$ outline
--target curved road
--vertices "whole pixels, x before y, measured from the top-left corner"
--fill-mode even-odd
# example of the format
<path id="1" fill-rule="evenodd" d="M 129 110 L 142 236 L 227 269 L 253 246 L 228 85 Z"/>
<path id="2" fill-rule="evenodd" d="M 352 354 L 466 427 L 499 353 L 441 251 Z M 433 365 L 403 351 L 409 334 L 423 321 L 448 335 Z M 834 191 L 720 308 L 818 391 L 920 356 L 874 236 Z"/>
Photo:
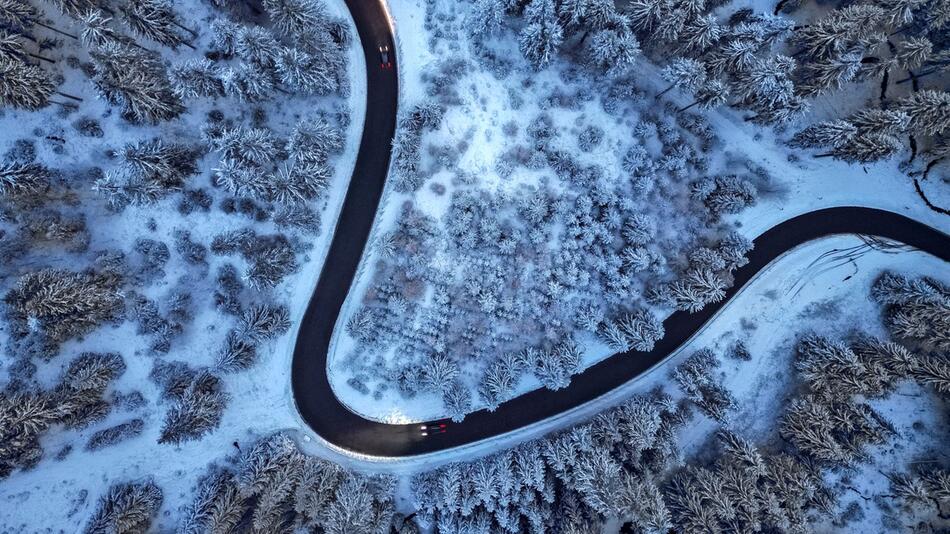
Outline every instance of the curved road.
<path id="1" fill-rule="evenodd" d="M 378 47 L 385 43 L 395 52 L 392 31 L 381 0 L 345 0 L 357 26 L 366 57 L 368 88 L 366 118 L 358 157 L 325 264 L 299 330 L 292 365 L 292 386 L 297 407 L 302 417 L 317 434 L 334 445 L 354 452 L 375 456 L 401 457 L 422 454 L 471 443 L 509 432 L 584 404 L 638 376 L 674 351 L 699 329 L 758 272 L 785 252 L 808 241 L 830 235 L 848 233 L 872 235 L 895 240 L 950 262 L 950 235 L 903 216 L 886 211 L 856 207 L 831 208 L 803 214 L 775 226 L 756 238 L 748 264 L 734 272 L 735 282 L 721 302 L 709 305 L 697 313 L 675 312 L 664 321 L 665 337 L 648 353 L 634 351 L 616 354 L 574 376 L 569 387 L 556 391 L 537 389 L 501 405 L 494 413 L 482 410 L 468 415 L 462 423 L 449 423 L 449 432 L 426 438 L 420 435 L 419 424 L 393 425 L 367 420 L 347 409 L 335 396 L 327 376 L 327 356 L 333 330 L 358 267 L 364 244 L 368 239 L 388 171 L 390 146 L 395 128 L 398 90 L 396 71 L 380 69 Z"/>

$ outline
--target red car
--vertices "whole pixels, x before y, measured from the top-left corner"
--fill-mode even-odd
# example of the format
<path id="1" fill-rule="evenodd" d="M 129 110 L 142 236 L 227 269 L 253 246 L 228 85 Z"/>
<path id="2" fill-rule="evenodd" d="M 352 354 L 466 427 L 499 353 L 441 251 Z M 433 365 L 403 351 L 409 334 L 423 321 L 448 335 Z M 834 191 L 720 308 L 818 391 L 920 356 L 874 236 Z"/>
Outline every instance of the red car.
<path id="1" fill-rule="evenodd" d="M 380 58 L 381 64 L 381 68 L 386 69 L 392 69 L 392 62 L 390 56 L 390 50 L 388 45 L 381 45 L 379 48 Z"/>
<path id="2" fill-rule="evenodd" d="M 444 423 L 433 423 L 431 424 L 424 424 L 420 426 L 421 435 L 424 436 L 439 434 L 447 432 L 447 425 Z"/>

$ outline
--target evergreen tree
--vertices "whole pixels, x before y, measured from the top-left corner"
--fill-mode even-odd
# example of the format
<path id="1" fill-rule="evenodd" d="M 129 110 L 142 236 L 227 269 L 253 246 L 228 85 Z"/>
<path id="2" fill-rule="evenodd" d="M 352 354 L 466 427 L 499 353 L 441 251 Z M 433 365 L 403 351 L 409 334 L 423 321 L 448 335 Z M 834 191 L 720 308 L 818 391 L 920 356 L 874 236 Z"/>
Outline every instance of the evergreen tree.
<path id="1" fill-rule="evenodd" d="M 674 59 L 661 71 L 661 75 L 670 85 L 660 92 L 657 97 L 661 96 L 674 88 L 680 88 L 688 92 L 694 92 L 706 82 L 707 77 L 704 64 L 698 60 L 690 58 L 684 58 L 680 57 Z"/>
<path id="2" fill-rule="evenodd" d="M 263 5 L 278 32 L 286 36 L 302 36 L 309 32 L 320 33 L 326 32 L 327 15 L 322 4 L 315 0 L 264 0 Z"/>
<path id="3" fill-rule="evenodd" d="M 339 90 L 338 82 L 332 70 L 327 69 L 327 63 L 312 55 L 293 48 L 284 48 L 276 58 L 276 71 L 282 83 L 296 91 L 308 94 L 330 94 Z"/>
<path id="4" fill-rule="evenodd" d="M 545 67 L 552 61 L 563 41 L 563 31 L 558 20 L 554 0 L 532 0 L 525 12 L 526 25 L 522 30 L 519 38 L 520 48 L 523 55 L 534 67 L 539 69 Z"/>
<path id="5" fill-rule="evenodd" d="M 11 200 L 38 195 L 45 192 L 49 188 L 50 176 L 50 171 L 38 163 L 26 163 L 9 162 L 0 164 L 0 198 Z"/>
<path id="6" fill-rule="evenodd" d="M 179 99 L 172 89 L 164 67 L 159 57 L 142 49 L 130 47 L 112 42 L 108 42 L 90 53 L 95 69 L 93 80 L 102 97 L 111 104 L 123 106 L 122 117 L 134 123 L 156 123 L 174 118 L 183 112 L 184 108 Z"/>
<path id="7" fill-rule="evenodd" d="M 38 67 L 22 61 L 16 61 L 6 58 L 0 58 L 0 106 L 20 108 L 32 111 L 42 108 L 49 104 L 51 95 L 55 92 L 56 86 L 49 74 Z"/>
<path id="8" fill-rule="evenodd" d="M 795 146 L 806 148 L 816 148 L 828 146 L 835 147 L 839 147 L 848 143 L 858 132 L 857 127 L 849 121 L 843 120 L 834 120 L 821 122 L 811 125 L 795 135 L 789 143 Z"/>
<path id="9" fill-rule="evenodd" d="M 175 94 L 182 99 L 205 97 L 215 98 L 225 95 L 224 86 L 221 80 L 221 73 L 219 68 L 216 64 L 205 58 L 192 58 L 184 62 L 173 65 L 169 72 L 169 77 Z"/>
<path id="10" fill-rule="evenodd" d="M 174 49 L 183 44 L 194 49 L 180 34 L 176 28 L 181 26 L 177 23 L 177 16 L 170 3 L 165 0 L 129 0 L 119 7 L 126 23 L 134 33 L 142 37 L 147 38 Z"/>
<path id="11" fill-rule="evenodd" d="M 922 90 L 902 99 L 898 102 L 898 108 L 909 116 L 910 120 L 909 127 L 915 133 L 931 136 L 943 133 L 950 127 L 950 93 L 944 91 L 928 90 Z"/>
<path id="12" fill-rule="evenodd" d="M 63 14 L 74 18 L 78 18 L 83 13 L 90 11 L 100 9 L 97 0 L 50 0 Z"/>
<path id="13" fill-rule="evenodd" d="M 110 42 L 126 45 L 135 46 L 134 41 L 113 29 L 110 25 L 112 18 L 107 16 L 100 10 L 92 10 L 81 13 L 78 18 L 82 26 L 82 31 L 80 37 L 82 44 L 88 48 L 101 46 Z"/>
<path id="14" fill-rule="evenodd" d="M 163 501 L 162 491 L 151 479 L 141 482 L 116 484 L 110 487 L 107 493 L 100 499 L 96 512 L 84 530 L 84 534 L 134 534 L 144 532 L 148 530 Z"/>

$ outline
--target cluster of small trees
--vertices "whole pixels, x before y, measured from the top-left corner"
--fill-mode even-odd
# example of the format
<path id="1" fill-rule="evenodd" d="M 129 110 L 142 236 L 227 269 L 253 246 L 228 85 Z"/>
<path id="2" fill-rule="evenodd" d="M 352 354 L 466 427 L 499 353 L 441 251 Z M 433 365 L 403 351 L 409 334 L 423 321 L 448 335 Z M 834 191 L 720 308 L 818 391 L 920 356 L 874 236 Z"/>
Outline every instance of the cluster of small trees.
<path id="1" fill-rule="evenodd" d="M 819 471 L 809 464 L 792 455 L 781 453 L 768 454 L 761 451 L 752 443 L 728 431 L 720 431 L 717 436 L 721 449 L 709 466 L 690 465 L 675 474 L 664 491 L 664 497 L 671 513 L 673 530 L 686 534 L 696 534 L 725 531 L 746 532 L 764 531 L 785 532 L 808 532 L 814 528 L 810 521 L 816 513 L 832 514 L 834 500 Z"/>
<path id="2" fill-rule="evenodd" d="M 159 443 L 172 443 L 176 444 L 197 439 L 217 428 L 229 397 L 224 391 L 224 386 L 219 376 L 207 369 L 193 368 L 179 362 L 173 363 L 159 362 L 154 366 L 150 376 L 162 389 L 162 399 L 169 404 L 162 426 Z"/>
<path id="3" fill-rule="evenodd" d="M 197 173 L 197 151 L 183 145 L 167 143 L 157 138 L 126 145 L 120 153 L 121 164 L 94 182 L 93 189 L 106 196 L 110 206 L 118 210 L 129 204 L 140 205 L 153 203 L 174 192 L 181 191 L 184 187 L 188 178 Z"/>
<path id="4" fill-rule="evenodd" d="M 746 254 L 754 248 L 752 242 L 737 233 L 731 233 L 724 237 L 714 248 L 704 247 L 697 248 L 689 255 L 689 267 L 678 280 L 658 285 L 651 289 L 650 298 L 653 302 L 680 310 L 695 312 L 700 310 L 707 304 L 720 301 L 725 297 L 725 291 L 729 284 L 728 280 L 731 272 L 747 263 Z"/>
<path id="5" fill-rule="evenodd" d="M 506 15 L 519 16 L 521 25 L 518 37 L 520 49 L 525 58 L 538 69 L 549 65 L 560 51 L 568 49 L 583 49 L 591 66 L 612 76 L 626 73 L 634 64 L 640 53 L 640 44 L 635 34 L 635 29 L 630 18 L 616 9 L 615 3 L 609 0 L 593 0 L 558 2 L 551 0 L 533 0 L 529 2 L 512 2 L 505 0 L 478 0 L 468 21 L 470 31 L 475 37 L 486 38 L 503 27 Z"/>
<path id="6" fill-rule="evenodd" d="M 295 93 L 324 95 L 337 93 L 348 94 L 345 46 L 349 40 L 346 26 L 340 22 L 329 18 L 322 3 L 314 0 L 301 0 L 290 2 L 271 1 L 263 3 L 274 31 L 261 26 L 249 26 L 223 18 L 217 19 L 212 23 L 214 53 L 208 57 L 187 60 L 172 66 L 171 76 L 175 92 L 182 98 L 215 98 L 227 96 L 246 102 L 259 102 L 273 98 L 275 92 L 283 91 L 280 87 L 286 87 Z M 282 44 L 281 39 L 293 45 Z"/>
<path id="7" fill-rule="evenodd" d="M 32 467 L 41 459 L 43 452 L 39 439 L 54 425 L 61 424 L 68 428 L 81 428 L 105 417 L 112 405 L 103 397 L 112 382 L 125 371 L 124 360 L 116 353 L 83 353 L 71 361 L 63 373 L 56 387 L 47 391 L 13 380 L 0 393 L 0 479 L 9 476 L 14 469 Z"/>
<path id="8" fill-rule="evenodd" d="M 635 132 L 637 141 L 622 160 L 631 180 L 609 180 L 600 166 L 583 164 L 556 142 L 559 133 L 549 115 L 542 113 L 531 122 L 526 133 L 533 146 L 512 148 L 510 159 L 531 168 L 550 168 L 568 190 L 557 191 L 543 182 L 536 188 L 501 195 L 463 186 L 455 189 L 440 224 L 407 203 L 393 231 L 379 239 L 381 258 L 362 307 L 348 320 L 349 332 L 361 343 L 360 351 L 399 347 L 398 356 L 384 373 L 352 357 L 355 388 L 367 394 L 366 380 L 377 380 L 409 397 L 425 390 L 442 395 L 446 405 L 467 406 L 471 399 L 450 379 L 435 389 L 422 388 L 420 379 L 436 359 L 453 361 L 459 373 L 473 370 L 479 378 L 472 384 L 484 404 L 492 408 L 507 399 L 524 373 L 533 373 L 548 388 L 563 387 L 577 368 L 561 342 L 586 329 L 620 351 L 649 352 L 664 333 L 661 322 L 641 304 L 644 281 L 667 273 L 666 256 L 686 244 L 682 233 L 674 243 L 659 231 L 656 216 L 632 199 L 660 199 L 707 162 L 692 146 L 691 134 L 708 141 L 708 124 L 683 114 L 683 124 L 653 116 L 643 117 Z M 701 247 L 690 253 L 690 267 L 676 280 L 658 287 L 653 302 L 695 310 L 724 296 L 730 272 L 743 264 L 752 243 L 738 235 L 726 235 L 714 247 Z M 692 216 L 704 223 L 752 204 L 757 191 L 748 180 L 735 176 L 694 182 L 693 195 L 707 206 L 683 217 L 684 233 L 696 231 L 688 221 Z M 396 148 L 396 175 L 424 177 L 418 152 Z M 658 160 L 646 150 L 658 137 L 664 153 Z M 411 168 L 399 170 L 402 155 L 411 153 Z M 498 358 L 499 353 L 521 355 L 531 347 L 535 356 Z M 675 190 L 684 204 L 690 202 L 686 186 Z M 410 124 L 426 124 L 428 119 L 420 118 Z M 431 286 L 433 298 L 424 297 Z"/>
<path id="9" fill-rule="evenodd" d="M 396 514 L 393 501 L 394 479 L 383 475 L 367 476 L 348 471 L 335 464 L 301 453 L 290 438 L 280 433 L 254 442 L 235 464 L 212 468 L 199 482 L 193 502 L 187 510 L 178 531 L 187 534 L 231 531 L 244 524 L 256 532 L 282 532 L 294 530 L 315 530 L 332 534 L 389 534 Z"/>
<path id="10" fill-rule="evenodd" d="M 232 127 L 222 124 L 211 124 L 204 132 L 208 145 L 222 157 L 214 171 L 214 183 L 235 196 L 277 203 L 287 207 L 297 206 L 324 197 L 333 173 L 328 161 L 330 156 L 343 150 L 343 133 L 323 116 L 302 120 L 295 127 L 289 139 L 281 139 L 272 130 L 265 128 Z"/>
<path id="11" fill-rule="evenodd" d="M 850 162 L 868 163 L 892 157 L 904 148 L 903 138 L 909 135 L 912 152 L 916 155 L 918 137 L 930 138 L 930 151 L 936 159 L 944 156 L 947 146 L 942 134 L 950 127 L 950 94 L 941 90 L 921 90 L 921 79 L 945 71 L 950 62 L 945 37 L 947 22 L 941 2 L 874 2 L 837 9 L 796 32 L 795 41 L 813 62 L 802 67 L 810 80 L 803 88 L 809 94 L 817 94 L 854 80 L 881 78 L 880 108 L 865 108 L 845 119 L 820 122 L 805 129 L 792 139 L 793 145 L 826 150 L 821 156 L 830 156 Z M 897 98 L 887 97 L 888 90 L 912 81 L 911 93 Z M 907 76 L 893 84 L 890 75 L 895 71 L 905 72 Z"/>
<path id="12" fill-rule="evenodd" d="M 849 465 L 864 457 L 866 445 L 884 443 L 894 432 L 889 423 L 869 404 L 862 399 L 883 397 L 893 392 L 901 381 L 911 379 L 945 396 L 950 390 L 950 367 L 943 356 L 914 353 L 902 345 L 869 337 L 861 337 L 849 344 L 813 335 L 806 335 L 800 340 L 797 350 L 796 371 L 807 388 L 792 401 L 782 421 L 781 434 L 803 453 L 820 462 L 832 465 Z M 879 282 L 875 287 L 875 294 L 897 294 L 901 289 L 883 288 Z M 885 286 L 899 276 L 888 273 L 881 277 Z"/>
<path id="13" fill-rule="evenodd" d="M 657 394 L 651 397 L 635 398 L 621 406 L 603 413 L 590 422 L 475 461 L 454 464 L 415 476 L 411 482 L 418 510 L 418 521 L 424 526 L 434 526 L 438 532 L 593 532 L 608 518 L 617 518 L 633 522 L 645 531 L 667 531 L 672 527 L 670 512 L 663 500 L 657 477 L 669 467 L 676 457 L 675 432 L 686 420 L 686 413 L 667 397 Z"/>
<path id="14" fill-rule="evenodd" d="M 871 295 L 883 307 L 885 322 L 893 335 L 918 350 L 936 355 L 950 351 L 950 288 L 936 280 L 931 278 L 921 278 L 913 279 L 893 272 L 884 272 L 874 283 Z"/>
<path id="15" fill-rule="evenodd" d="M 394 189 L 401 192 L 414 192 L 420 188 L 425 179 L 425 175 L 421 172 L 420 165 L 422 142 L 422 135 L 426 130 L 433 131 L 439 129 L 443 115 L 443 110 L 436 104 L 418 104 L 412 108 L 400 119 L 393 142 L 392 152 Z"/>

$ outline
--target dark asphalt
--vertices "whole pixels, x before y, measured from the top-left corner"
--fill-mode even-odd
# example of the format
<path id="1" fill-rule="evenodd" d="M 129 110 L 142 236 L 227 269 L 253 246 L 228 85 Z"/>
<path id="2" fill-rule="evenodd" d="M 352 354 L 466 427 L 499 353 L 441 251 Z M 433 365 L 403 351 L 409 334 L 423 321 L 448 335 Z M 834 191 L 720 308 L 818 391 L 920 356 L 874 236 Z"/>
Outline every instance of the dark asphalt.
<path id="1" fill-rule="evenodd" d="M 368 455 L 402 457 L 427 453 L 475 442 L 523 427 L 586 403 L 632 379 L 666 357 L 698 330 L 759 271 L 783 253 L 808 241 L 835 234 L 867 234 L 895 240 L 950 262 L 950 235 L 898 214 L 875 209 L 854 207 L 831 208 L 807 213 L 779 224 L 755 239 L 748 264 L 734 272 L 735 282 L 723 300 L 696 313 L 676 312 L 664 321 L 666 336 L 648 353 L 632 351 L 611 356 L 574 377 L 567 388 L 557 391 L 542 389 L 527 393 L 500 406 L 494 413 L 483 410 L 468 415 L 462 423 L 448 423 L 447 433 L 423 438 L 417 425 L 390 425 L 367 420 L 348 410 L 335 396 L 327 378 L 327 353 L 334 327 L 355 274 L 374 219 L 388 171 L 390 147 L 395 128 L 398 93 L 396 71 L 380 69 L 378 47 L 388 43 L 395 64 L 394 41 L 381 0 L 345 0 L 357 26 L 366 57 L 368 90 L 364 131 L 354 171 L 325 264 L 298 333 L 292 367 L 292 389 L 299 412 L 312 429 L 325 440 L 344 449 Z"/>

